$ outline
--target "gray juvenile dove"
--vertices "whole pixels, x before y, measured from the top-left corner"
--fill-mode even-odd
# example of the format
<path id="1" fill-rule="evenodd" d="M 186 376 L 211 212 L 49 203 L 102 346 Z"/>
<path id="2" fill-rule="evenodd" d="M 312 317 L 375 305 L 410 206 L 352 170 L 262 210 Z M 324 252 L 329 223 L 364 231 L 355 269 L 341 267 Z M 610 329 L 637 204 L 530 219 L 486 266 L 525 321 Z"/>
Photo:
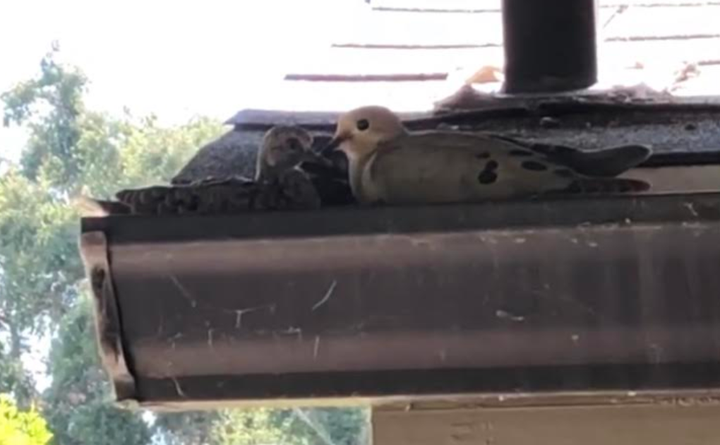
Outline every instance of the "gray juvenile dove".
<path id="1" fill-rule="evenodd" d="M 246 178 L 210 179 L 179 186 L 159 186 L 119 191 L 116 196 L 119 202 L 96 200 L 82 196 L 76 202 L 84 216 L 105 216 L 109 214 L 162 214 L 185 213 L 219 213 L 260 209 L 308 209 L 320 207 L 320 198 L 309 177 L 297 167 L 302 163 L 318 163 L 324 165 L 329 161 L 315 153 L 312 148 L 313 137 L 302 128 L 291 126 L 275 126 L 266 133 L 257 156 L 256 176 L 254 182 Z"/>
<path id="2" fill-rule="evenodd" d="M 331 162 L 317 154 L 312 148 L 313 136 L 303 128 L 292 126 L 275 126 L 265 134 L 260 151 L 257 158 L 256 175 L 256 182 L 262 186 L 268 186 L 259 193 L 255 201 L 255 208 L 285 208 L 300 209 L 319 208 L 321 204 L 320 196 L 308 175 L 299 166 L 304 163 L 327 165 Z"/>
<path id="3" fill-rule="evenodd" d="M 395 114 L 383 107 L 369 106 L 353 110 L 340 117 L 333 140 L 325 147 L 324 151 L 339 149 L 346 153 L 349 161 L 349 178 L 353 194 L 360 203 L 413 204 L 475 202 L 497 199 L 519 198 L 557 192 L 626 192 L 647 190 L 650 186 L 643 181 L 613 178 L 650 157 L 650 149 L 639 144 L 594 151 L 582 151 L 568 147 L 525 143 L 504 137 L 474 133 L 445 131 L 409 132 Z"/>

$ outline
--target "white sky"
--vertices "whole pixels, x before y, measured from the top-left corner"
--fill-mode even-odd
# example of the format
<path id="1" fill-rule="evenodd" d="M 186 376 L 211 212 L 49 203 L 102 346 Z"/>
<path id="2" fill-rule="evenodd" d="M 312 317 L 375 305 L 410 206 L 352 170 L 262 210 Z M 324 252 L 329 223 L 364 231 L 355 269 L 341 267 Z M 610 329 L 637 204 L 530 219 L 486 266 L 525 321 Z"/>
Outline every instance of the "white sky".
<path id="1" fill-rule="evenodd" d="M 371 64 L 376 72 L 426 62 L 410 54 L 347 55 L 339 61 L 327 56 L 331 38 L 336 41 L 424 39 L 464 39 L 470 29 L 475 37 L 490 41 L 501 38 L 500 17 L 453 17 L 460 22 L 439 32 L 421 17 L 415 17 L 412 25 L 393 14 L 367 21 L 370 6 L 362 0 L 67 0 L 0 0 L 0 92 L 38 73 L 40 60 L 55 39 L 60 42 L 62 60 L 80 67 L 90 79 L 89 107 L 119 113 L 125 105 L 136 115 L 155 113 L 163 123 L 180 123 L 197 114 L 224 120 L 243 108 L 326 109 L 331 102 L 334 110 L 375 103 L 391 106 L 398 111 L 417 110 L 431 104 L 427 97 L 418 97 L 416 85 L 375 85 L 371 88 L 319 85 L 280 85 L 285 72 L 344 70 L 356 71 L 358 65 Z M 666 87 L 683 61 L 720 58 L 720 47 L 714 39 L 660 43 L 612 44 L 606 49 L 601 45 L 601 82 L 597 87 L 644 82 L 654 88 Z M 611 31 L 619 36 L 718 31 L 716 17 L 720 6 L 700 8 L 631 8 L 599 34 Z M 688 83 L 683 94 L 717 94 L 720 68 L 702 67 L 703 76 Z M 15 158 L 24 141 L 21 130 L 0 128 L 0 156 Z M 438 82 L 421 88 L 427 96 L 447 97 L 460 85 Z M 456 62 L 474 73 L 479 63 L 502 64 L 500 50 L 495 57 L 476 60 L 474 55 Z M 499 7 L 499 0 L 444 0 L 449 5 Z M 614 10 L 602 9 L 599 23 L 605 23 Z M 640 61 L 645 69 L 628 70 L 626 66 Z M 643 19 L 652 12 L 652 20 Z"/>
<path id="2" fill-rule="evenodd" d="M 50 48 L 53 40 L 60 42 L 62 60 L 79 66 L 91 80 L 88 104 L 91 108 L 120 112 L 125 105 L 135 114 L 156 113 L 161 121 L 169 123 L 182 122 L 195 115 L 208 115 L 224 120 L 242 108 L 262 106 L 272 94 L 272 84 L 281 80 L 286 71 L 311 56 L 310 52 L 329 46 L 328 37 L 343 31 L 343 15 L 365 5 L 362 0 L 128 0 L 122 2 L 103 0 L 0 0 L 0 91 L 5 91 L 17 82 L 35 75 L 39 69 L 39 61 Z M 23 143 L 23 136 L 19 130 L 0 129 L 0 152 L 4 156 L 14 155 Z"/>

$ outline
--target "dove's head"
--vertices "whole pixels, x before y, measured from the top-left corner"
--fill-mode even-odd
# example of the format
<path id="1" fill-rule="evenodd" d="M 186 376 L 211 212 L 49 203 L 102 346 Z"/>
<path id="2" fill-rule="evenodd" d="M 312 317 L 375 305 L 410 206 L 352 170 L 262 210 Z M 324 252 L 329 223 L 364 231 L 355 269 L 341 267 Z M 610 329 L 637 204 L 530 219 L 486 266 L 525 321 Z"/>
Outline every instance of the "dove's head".
<path id="1" fill-rule="evenodd" d="M 322 158 L 312 150 L 313 137 L 310 133 L 300 127 L 292 126 L 273 126 L 264 136 L 257 158 L 256 179 L 265 178 L 272 174 L 277 173 L 291 169 L 304 162 L 321 162 Z"/>
<path id="2" fill-rule="evenodd" d="M 335 134 L 331 142 L 322 150 L 325 152 L 337 149 L 341 150 L 347 154 L 349 158 L 360 158 L 370 154 L 376 150 L 379 143 L 393 139 L 405 134 L 406 130 L 401 121 L 391 110 L 378 106 L 366 106 L 349 111 L 339 117 Z"/>

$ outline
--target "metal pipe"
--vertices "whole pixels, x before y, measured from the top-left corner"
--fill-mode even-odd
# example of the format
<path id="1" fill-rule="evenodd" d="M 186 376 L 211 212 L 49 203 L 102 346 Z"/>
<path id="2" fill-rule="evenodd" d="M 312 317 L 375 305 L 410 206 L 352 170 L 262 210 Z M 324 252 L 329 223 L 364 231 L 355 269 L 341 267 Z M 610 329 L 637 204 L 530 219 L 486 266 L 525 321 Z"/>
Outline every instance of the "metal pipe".
<path id="1" fill-rule="evenodd" d="M 504 0 L 502 5 L 506 79 L 503 91 L 509 94 L 528 93 L 548 93 L 572 91 L 589 87 L 597 82 L 596 14 L 597 10 L 595 0 L 555 0 L 549 1 L 527 0 Z"/>

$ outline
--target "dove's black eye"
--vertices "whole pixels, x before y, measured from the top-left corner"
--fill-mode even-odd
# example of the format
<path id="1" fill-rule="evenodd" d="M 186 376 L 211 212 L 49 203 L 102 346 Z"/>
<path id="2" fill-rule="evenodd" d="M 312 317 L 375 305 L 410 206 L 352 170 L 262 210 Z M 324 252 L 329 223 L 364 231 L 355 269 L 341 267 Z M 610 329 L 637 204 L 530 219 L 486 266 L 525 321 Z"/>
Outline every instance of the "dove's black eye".
<path id="1" fill-rule="evenodd" d="M 356 122 L 356 126 L 358 130 L 363 131 L 367 130 L 368 129 L 370 125 L 368 120 L 366 119 L 361 119 Z"/>
<path id="2" fill-rule="evenodd" d="M 299 151 L 303 149 L 302 145 L 300 142 L 297 138 L 291 137 L 292 138 L 288 138 L 286 142 L 293 151 Z"/>

